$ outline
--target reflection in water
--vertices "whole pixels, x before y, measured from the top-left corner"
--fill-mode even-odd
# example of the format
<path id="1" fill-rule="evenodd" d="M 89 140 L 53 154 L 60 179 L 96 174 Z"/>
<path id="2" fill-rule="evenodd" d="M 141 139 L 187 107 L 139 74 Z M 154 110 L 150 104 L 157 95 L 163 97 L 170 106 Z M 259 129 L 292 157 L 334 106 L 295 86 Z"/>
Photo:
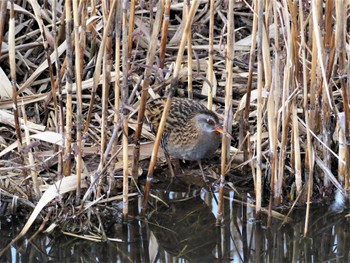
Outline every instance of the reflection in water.
<path id="1" fill-rule="evenodd" d="M 291 215 L 293 223 L 282 225 L 280 221 L 273 219 L 271 228 L 266 227 L 266 219 L 264 215 L 260 221 L 254 220 L 254 212 L 252 208 L 240 205 L 233 201 L 233 193 L 229 192 L 224 204 L 225 211 L 223 227 L 215 227 L 216 204 L 210 194 L 203 190 L 199 193 L 173 192 L 169 194 L 154 189 L 152 193 L 161 196 L 169 205 L 168 207 L 153 198 L 147 219 L 135 219 L 126 224 L 121 224 L 118 219 L 109 218 L 105 226 L 108 237 L 115 241 L 95 242 L 70 237 L 59 233 L 51 235 L 39 234 L 31 241 L 23 239 L 5 253 L 0 262 L 331 262 L 349 262 L 349 223 L 344 213 L 340 214 L 329 214 L 327 207 L 314 207 L 310 219 L 310 230 L 307 237 L 303 237 L 305 211 L 301 209 L 294 211 Z M 24 221 L 17 218 L 1 218 L 0 225 L 1 236 L 0 241 L 0 249 L 9 243 L 20 231 Z M 139 200 L 135 199 L 130 210 L 137 216 Z"/>
<path id="2" fill-rule="evenodd" d="M 211 210 L 204 202 L 201 198 L 197 197 L 174 202 L 168 207 L 164 206 L 154 211 L 150 219 L 150 229 L 155 237 L 159 245 L 158 249 L 163 259 L 167 258 L 166 253 L 170 254 L 176 258 L 183 258 L 192 262 L 203 262 L 207 259 L 209 263 L 214 261 L 213 251 L 216 245 L 216 230 L 215 226 L 216 220 Z"/>

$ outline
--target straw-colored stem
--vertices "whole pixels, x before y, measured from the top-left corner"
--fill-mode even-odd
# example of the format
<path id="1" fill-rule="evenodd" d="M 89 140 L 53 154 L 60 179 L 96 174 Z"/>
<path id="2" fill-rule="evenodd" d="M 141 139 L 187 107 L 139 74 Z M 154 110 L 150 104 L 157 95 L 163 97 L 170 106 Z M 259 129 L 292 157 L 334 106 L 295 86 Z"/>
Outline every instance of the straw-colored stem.
<path id="1" fill-rule="evenodd" d="M 256 204 L 256 215 L 261 211 L 262 196 L 262 144 L 261 146 L 262 140 L 262 110 L 263 106 L 262 103 L 263 75 L 263 31 L 264 23 L 263 16 L 264 6 L 262 0 L 258 0 L 258 25 L 257 40 L 258 44 L 257 49 L 258 71 L 257 76 L 258 77 L 257 84 L 258 93 L 257 106 L 257 126 L 256 157 L 256 182 L 255 186 L 256 186 L 255 190 Z"/>
<path id="2" fill-rule="evenodd" d="M 234 46 L 234 14 L 233 9 L 234 5 L 233 1 L 230 1 L 228 7 L 227 29 L 226 64 L 226 68 L 227 76 L 225 90 L 225 107 L 224 126 L 224 130 L 228 130 L 228 125 L 232 123 L 232 97 L 233 75 Z M 223 210 L 223 190 L 225 183 L 225 176 L 226 166 L 227 160 L 229 156 L 229 151 L 230 139 L 223 135 L 222 140 L 221 163 L 220 185 L 219 194 L 219 198 L 217 216 L 216 225 L 220 224 L 222 220 Z"/>
<path id="3" fill-rule="evenodd" d="M 256 44 L 257 46 L 256 39 L 258 21 L 257 10 L 258 6 L 257 4 L 257 0 L 255 0 L 254 3 L 254 11 L 252 31 L 252 41 L 250 49 L 248 76 L 246 90 L 246 101 L 243 118 L 242 124 L 240 128 L 241 128 L 241 130 L 239 138 L 239 142 L 243 149 L 244 153 L 244 160 L 248 160 L 249 153 L 248 152 L 248 148 L 249 140 L 245 140 L 246 135 L 249 131 L 249 120 L 250 108 L 251 94 L 253 75 L 254 67 Z"/>
<path id="4" fill-rule="evenodd" d="M 34 191 L 36 200 L 39 200 L 41 196 L 41 193 L 39 187 L 38 174 L 35 168 L 32 168 L 30 172 L 32 178 Z M 25 110 L 24 104 L 22 104 L 22 110 L 24 125 L 24 130 L 26 143 L 27 147 L 31 144 L 30 137 L 27 120 L 27 116 Z M 35 167 L 34 164 L 34 157 L 32 151 L 32 149 L 29 149 L 28 152 L 28 158 L 29 164 L 33 167 Z"/>
<path id="5" fill-rule="evenodd" d="M 164 68 L 164 64 L 166 47 L 168 32 L 168 28 L 169 22 L 170 16 L 169 18 L 170 12 L 171 0 L 165 0 L 164 14 L 163 19 L 161 34 L 160 49 L 159 53 L 160 67 L 162 69 Z M 164 5 L 164 0 L 162 0 L 162 1 Z"/>
<path id="6" fill-rule="evenodd" d="M 66 90 L 67 94 L 66 103 L 66 116 L 65 139 L 65 145 L 63 159 L 63 172 L 64 176 L 69 176 L 71 173 L 71 156 L 72 134 L 72 90 L 73 68 L 72 62 L 73 58 L 73 54 L 72 39 L 71 34 L 73 26 L 72 17 L 72 13 L 71 0 L 67 0 L 65 3 L 66 15 L 66 40 L 67 44 L 66 57 L 67 62 L 66 75 Z"/>
<path id="7" fill-rule="evenodd" d="M 215 2 L 214 0 L 210 0 L 210 8 L 209 33 L 209 45 L 208 66 L 208 79 L 209 83 L 208 96 L 208 102 L 207 106 L 209 110 L 212 110 L 213 96 L 213 87 L 214 73 L 213 64 L 214 58 L 213 60 L 214 54 L 214 22 L 215 6 Z"/>
<path id="8" fill-rule="evenodd" d="M 9 1 L 1 1 L 0 10 L 0 54 L 1 56 L 2 45 L 4 33 L 5 20 L 7 12 L 7 2 Z"/>
<path id="9" fill-rule="evenodd" d="M 338 55 L 339 59 L 339 72 L 346 72 L 347 77 L 350 78 L 350 71 L 349 67 L 350 63 L 349 56 L 348 57 L 348 63 L 346 66 L 346 53 L 345 49 L 346 29 L 345 25 L 346 17 L 345 12 L 346 6 L 344 1 L 336 1 L 336 40 L 336 51 Z M 350 147 L 349 140 L 348 136 L 350 132 L 350 120 L 349 97 L 350 83 L 348 80 L 345 84 L 344 78 L 341 78 L 341 92 L 343 103 L 343 107 L 345 123 L 345 130 L 344 128 L 346 142 L 345 143 L 345 168 L 344 170 L 345 174 L 345 189 L 349 190 L 350 182 Z M 348 190 L 346 194 L 348 195 Z"/>
<path id="10" fill-rule="evenodd" d="M 124 222 L 127 220 L 129 211 L 128 204 L 129 179 L 128 162 L 128 118 L 129 116 L 128 111 L 125 107 L 127 102 L 129 93 L 128 90 L 127 75 L 128 77 L 128 47 L 127 42 L 128 44 L 128 38 L 127 34 L 128 32 L 127 28 L 128 14 L 128 4 L 126 0 L 124 0 L 122 5 L 122 57 L 123 77 L 121 93 L 121 100 L 123 104 L 122 106 L 123 114 L 123 133 L 122 137 L 123 157 L 123 209 L 122 213 Z"/>
<path id="11" fill-rule="evenodd" d="M 74 24 L 75 58 L 75 68 L 76 90 L 77 99 L 76 106 L 76 112 L 77 116 L 76 121 L 77 143 L 78 152 L 76 160 L 77 164 L 76 169 L 77 180 L 76 203 L 79 203 L 81 187 L 81 182 L 82 160 L 82 72 L 83 58 L 80 43 L 79 26 L 80 28 L 80 17 L 78 7 L 78 2 L 73 0 L 73 10 Z"/>
<path id="12" fill-rule="evenodd" d="M 140 147 L 140 139 L 146 103 L 148 96 L 148 90 L 150 83 L 150 77 L 152 73 L 152 65 L 154 64 L 156 49 L 157 48 L 158 36 L 162 21 L 162 16 L 164 9 L 163 1 L 160 1 L 157 8 L 157 12 L 155 20 L 153 26 L 152 34 L 148 49 L 146 61 L 146 65 L 144 75 L 144 80 L 142 86 L 141 97 L 140 102 L 137 119 L 137 124 L 134 136 L 134 145 L 135 145 L 133 158 L 132 171 L 133 180 L 137 180 L 138 174 Z"/>
<path id="13" fill-rule="evenodd" d="M 16 74 L 15 48 L 15 23 L 14 8 L 14 4 L 13 0 L 11 2 L 10 16 L 9 29 L 9 39 L 8 41 L 10 49 L 9 50 L 9 57 L 10 71 L 12 86 L 12 96 L 13 108 L 15 127 L 18 145 L 18 148 L 22 147 L 22 137 L 19 122 L 19 114 L 18 110 L 17 99 Z"/>
<path id="14" fill-rule="evenodd" d="M 193 89 L 192 85 L 193 81 L 192 74 L 192 67 L 193 63 L 192 58 L 192 31 L 188 31 L 187 36 L 187 70 L 188 94 L 188 98 L 192 99 L 193 97 Z M 186 13 L 186 16 L 188 16 L 188 13 L 190 9 L 190 2 L 188 1 L 186 1 L 185 9 Z"/>
<path id="15" fill-rule="evenodd" d="M 131 54 L 133 39 L 134 24 L 135 20 L 135 8 L 136 2 L 135 0 L 131 0 L 130 3 L 129 13 L 128 30 L 128 56 L 129 60 L 131 58 Z M 129 69 L 129 66 L 128 67 Z"/>

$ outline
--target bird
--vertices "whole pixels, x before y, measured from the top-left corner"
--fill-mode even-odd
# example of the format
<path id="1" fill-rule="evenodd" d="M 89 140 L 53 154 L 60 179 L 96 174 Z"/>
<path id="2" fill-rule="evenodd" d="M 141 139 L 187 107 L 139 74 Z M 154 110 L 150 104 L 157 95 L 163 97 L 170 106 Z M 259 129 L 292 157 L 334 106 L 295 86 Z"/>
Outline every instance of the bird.
<path id="1" fill-rule="evenodd" d="M 224 128 L 220 125 L 218 115 L 200 103 L 192 99 L 186 98 L 181 98 L 173 97 L 171 103 L 169 113 L 167 117 L 161 140 L 161 146 L 164 152 L 173 178 L 175 174 L 171 164 L 170 156 L 176 159 L 193 161 L 197 161 L 202 174 L 203 180 L 206 181 L 201 162 L 201 160 L 211 157 L 220 146 L 222 135 L 232 139 L 232 135 L 222 129 Z M 147 103 L 145 111 L 145 115 L 147 120 L 150 124 L 153 133 L 157 133 L 161 118 L 167 98 L 157 98 Z"/>

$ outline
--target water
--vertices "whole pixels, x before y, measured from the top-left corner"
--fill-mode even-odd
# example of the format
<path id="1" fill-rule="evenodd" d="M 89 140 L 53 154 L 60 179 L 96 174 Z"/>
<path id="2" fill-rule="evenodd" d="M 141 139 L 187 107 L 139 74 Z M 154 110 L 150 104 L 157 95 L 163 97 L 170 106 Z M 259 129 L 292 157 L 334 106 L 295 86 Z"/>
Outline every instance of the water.
<path id="1" fill-rule="evenodd" d="M 313 205 L 311 211 L 308 236 L 304 237 L 305 208 L 295 209 L 290 215 L 292 222 L 284 224 L 278 219 L 272 218 L 271 227 L 267 227 L 267 216 L 263 214 L 258 221 L 254 218 L 254 208 L 239 203 L 250 199 L 246 197 L 237 198 L 232 191 L 226 191 L 224 206 L 224 225 L 216 227 L 216 217 L 217 205 L 215 200 L 209 192 L 202 189 L 191 189 L 165 192 L 163 187 L 154 186 L 152 192 L 164 200 L 168 206 L 152 197 L 146 218 L 136 216 L 127 223 L 120 223 L 120 218 L 108 218 L 104 226 L 109 240 L 104 242 L 95 242 L 72 237 L 62 234 L 58 231 L 51 234 L 40 233 L 29 242 L 29 238 L 33 232 L 7 250 L 0 262 L 181 262 L 349 262 L 349 249 L 350 245 L 349 222 L 345 213 L 330 213 L 327 206 Z M 0 249 L 6 246 L 19 232 L 25 221 L 15 217 L 1 218 L 1 228 Z M 136 198 L 131 203 L 131 211 L 137 213 L 141 200 Z M 286 214 L 287 210 L 282 212 Z"/>

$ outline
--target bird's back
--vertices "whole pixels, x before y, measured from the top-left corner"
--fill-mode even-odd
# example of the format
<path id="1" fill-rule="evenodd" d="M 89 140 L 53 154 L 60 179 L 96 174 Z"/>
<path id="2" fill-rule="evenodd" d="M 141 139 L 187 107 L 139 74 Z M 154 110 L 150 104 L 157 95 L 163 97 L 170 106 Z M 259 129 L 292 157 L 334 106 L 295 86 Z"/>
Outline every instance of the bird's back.
<path id="1" fill-rule="evenodd" d="M 195 101 L 190 99 L 172 98 L 172 102 L 165 126 L 165 131 L 169 131 L 175 128 L 176 129 L 188 123 L 192 119 L 195 114 L 202 113 L 211 113 L 205 106 Z M 147 104 L 145 113 L 148 120 L 152 126 L 153 131 L 157 132 L 167 98 L 159 98 L 151 101 Z"/>

